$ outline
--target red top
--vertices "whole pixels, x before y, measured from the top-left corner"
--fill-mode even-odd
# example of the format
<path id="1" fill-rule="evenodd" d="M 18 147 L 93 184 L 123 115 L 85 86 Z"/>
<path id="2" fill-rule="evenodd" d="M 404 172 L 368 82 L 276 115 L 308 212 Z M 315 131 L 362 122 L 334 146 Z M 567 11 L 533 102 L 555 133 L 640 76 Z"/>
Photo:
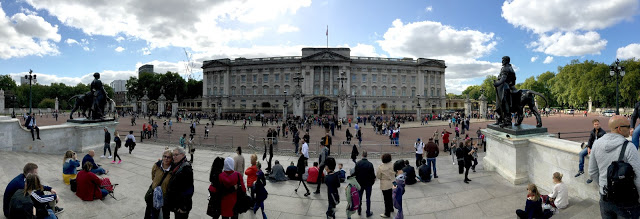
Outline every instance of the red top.
<path id="1" fill-rule="evenodd" d="M 246 193 L 246 188 L 239 173 L 234 171 L 225 171 L 219 175 L 219 181 L 222 188 L 227 189 L 231 189 L 233 186 L 238 184 L 238 179 L 240 179 L 240 183 L 243 191 Z M 221 204 L 221 217 L 230 217 L 234 216 L 233 209 L 237 200 L 237 192 L 229 193 L 222 197 Z"/>
<path id="2" fill-rule="evenodd" d="M 254 183 L 257 179 L 257 170 L 258 170 L 256 165 L 252 165 L 252 166 L 246 169 L 244 174 L 247 175 L 247 183 L 246 183 L 248 187 L 252 187 Z"/>
<path id="3" fill-rule="evenodd" d="M 443 135 L 442 140 L 443 138 L 443 143 L 449 143 L 449 134 L 450 134 L 449 132 L 445 132 Z"/>
<path id="4" fill-rule="evenodd" d="M 102 194 L 99 185 L 101 185 L 101 181 L 99 177 L 93 173 L 84 170 L 79 172 L 78 173 L 76 178 L 77 182 L 77 186 L 76 195 L 81 199 L 85 201 L 92 201 L 96 199 L 102 199 Z"/>
<path id="5" fill-rule="evenodd" d="M 312 183 L 317 183 L 318 179 L 319 171 L 318 167 L 310 167 L 308 170 L 308 175 L 307 182 Z"/>

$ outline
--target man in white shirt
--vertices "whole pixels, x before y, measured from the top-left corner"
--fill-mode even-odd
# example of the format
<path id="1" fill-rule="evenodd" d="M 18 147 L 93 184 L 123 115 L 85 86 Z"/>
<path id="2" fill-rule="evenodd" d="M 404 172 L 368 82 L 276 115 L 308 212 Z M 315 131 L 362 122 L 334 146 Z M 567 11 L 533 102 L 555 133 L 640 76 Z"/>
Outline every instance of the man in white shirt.
<path id="1" fill-rule="evenodd" d="M 308 159 L 309 157 L 309 152 L 308 154 L 309 148 L 309 147 L 307 143 L 303 137 L 302 139 L 302 143 L 301 152 L 304 156 L 304 157 Z"/>
<path id="2" fill-rule="evenodd" d="M 420 138 L 419 137 L 414 145 L 414 147 L 416 151 L 416 167 L 419 167 L 423 158 L 424 147 L 424 143 L 423 142 L 422 143 Z"/>

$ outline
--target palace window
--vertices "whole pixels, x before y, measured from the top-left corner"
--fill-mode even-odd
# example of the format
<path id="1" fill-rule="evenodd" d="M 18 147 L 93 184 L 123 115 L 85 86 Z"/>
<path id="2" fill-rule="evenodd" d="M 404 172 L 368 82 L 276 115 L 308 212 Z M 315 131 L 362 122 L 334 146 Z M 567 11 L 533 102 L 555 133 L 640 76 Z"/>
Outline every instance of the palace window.
<path id="1" fill-rule="evenodd" d="M 269 75 L 267 74 L 263 74 L 263 83 L 268 83 L 269 81 Z"/>
<path id="2" fill-rule="evenodd" d="M 394 88 L 396 87 L 392 88 L 391 96 L 396 96 L 396 88 Z"/>
<path id="3" fill-rule="evenodd" d="M 411 84 L 416 84 L 416 76 L 411 76 Z"/>
<path id="4" fill-rule="evenodd" d="M 274 80 L 277 84 L 280 80 L 280 74 L 274 74 Z"/>
<path id="5" fill-rule="evenodd" d="M 251 76 L 253 76 L 253 83 L 257 83 L 257 75 L 255 74 Z"/>
<path id="6" fill-rule="evenodd" d="M 318 72 L 314 72 L 314 81 L 320 81 L 320 73 Z"/>
<path id="7" fill-rule="evenodd" d="M 314 95 L 319 95 L 320 93 L 319 88 L 316 84 L 314 87 Z"/>
<path id="8" fill-rule="evenodd" d="M 351 81 L 354 82 L 356 81 L 357 75 L 358 74 L 351 74 Z"/>
<path id="9" fill-rule="evenodd" d="M 367 81 L 367 77 L 364 73 L 362 76 L 362 82 L 366 82 Z"/>
<path id="10" fill-rule="evenodd" d="M 416 89 L 414 88 L 412 88 L 411 92 L 411 96 L 414 97 L 416 96 Z"/>
<path id="11" fill-rule="evenodd" d="M 406 83 L 406 75 L 401 75 L 401 79 L 402 83 Z"/>
<path id="12" fill-rule="evenodd" d="M 382 75 L 382 79 L 381 82 L 383 83 L 387 83 L 387 75 Z"/>
<path id="13" fill-rule="evenodd" d="M 290 78 L 290 74 L 288 73 L 286 74 L 285 75 L 285 82 L 289 82 Z"/>
<path id="14" fill-rule="evenodd" d="M 237 76 L 233 75 L 231 77 L 231 83 L 236 83 L 236 77 Z"/>
<path id="15" fill-rule="evenodd" d="M 329 87 L 328 86 L 324 86 L 323 92 L 324 90 L 323 94 L 325 95 L 329 95 Z"/>
<path id="16" fill-rule="evenodd" d="M 241 75 L 241 82 L 244 83 L 246 82 L 246 75 Z"/>
<path id="17" fill-rule="evenodd" d="M 376 92 L 377 94 L 376 90 L 377 88 L 376 87 L 372 87 L 372 91 L 371 94 L 372 96 L 376 96 Z"/>
<path id="18" fill-rule="evenodd" d="M 267 95 L 268 93 L 268 87 L 266 86 L 263 87 L 263 92 L 262 93 L 263 95 Z"/>
<path id="19" fill-rule="evenodd" d="M 231 95 L 236 95 L 236 89 L 237 88 L 233 87 L 231 89 Z"/>
<path id="20" fill-rule="evenodd" d="M 241 95 L 246 95 L 246 87 L 242 86 L 241 89 Z"/>
<path id="21" fill-rule="evenodd" d="M 402 88 L 401 90 L 402 92 L 402 96 L 407 96 L 407 89 L 406 88 Z"/>
<path id="22" fill-rule="evenodd" d="M 381 91 L 382 92 L 382 96 L 387 96 L 386 87 L 383 87 Z"/>
<path id="23" fill-rule="evenodd" d="M 280 87 L 276 86 L 274 91 L 275 93 L 275 95 L 280 95 Z"/>
<path id="24" fill-rule="evenodd" d="M 372 82 L 377 82 L 377 75 L 375 74 L 373 75 L 372 76 Z"/>
<path id="25" fill-rule="evenodd" d="M 397 76 L 393 75 L 391 77 L 391 83 L 396 83 L 397 79 Z"/>
<path id="26" fill-rule="evenodd" d="M 338 88 L 339 87 L 335 86 L 333 88 L 333 95 L 338 95 Z"/>

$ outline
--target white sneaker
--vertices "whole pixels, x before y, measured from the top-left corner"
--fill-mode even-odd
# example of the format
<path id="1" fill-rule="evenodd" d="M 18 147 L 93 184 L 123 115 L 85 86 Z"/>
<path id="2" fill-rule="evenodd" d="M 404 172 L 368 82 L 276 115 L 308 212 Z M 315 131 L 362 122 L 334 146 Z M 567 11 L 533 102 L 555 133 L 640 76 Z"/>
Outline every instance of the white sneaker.
<path id="1" fill-rule="evenodd" d="M 103 155 L 99 156 L 102 158 L 105 158 L 105 156 Z"/>
<path id="2" fill-rule="evenodd" d="M 107 157 L 110 159 L 113 157 L 111 156 Z"/>

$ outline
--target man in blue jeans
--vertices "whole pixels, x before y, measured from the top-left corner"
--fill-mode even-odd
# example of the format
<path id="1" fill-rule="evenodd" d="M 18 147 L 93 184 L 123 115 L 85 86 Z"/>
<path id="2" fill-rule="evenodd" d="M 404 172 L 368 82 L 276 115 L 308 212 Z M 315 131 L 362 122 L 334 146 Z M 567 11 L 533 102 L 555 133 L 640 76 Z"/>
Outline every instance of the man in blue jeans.
<path id="1" fill-rule="evenodd" d="M 434 143 L 433 138 L 430 138 L 428 142 L 425 147 L 427 164 L 432 168 L 433 168 L 433 174 L 434 178 L 438 178 L 436 168 L 436 158 L 439 154 L 438 144 Z"/>
<path id="2" fill-rule="evenodd" d="M 371 203 L 370 197 L 371 199 L 372 186 L 375 182 L 376 177 L 374 169 L 373 164 L 367 160 L 367 151 L 363 149 L 362 154 L 362 159 L 356 163 L 355 168 L 356 179 L 361 186 L 361 190 L 359 190 L 360 203 L 362 206 L 363 193 L 364 195 L 366 191 L 366 217 L 370 217 L 374 214 L 370 211 Z M 362 207 L 361 205 L 358 210 L 358 215 L 362 214 L 361 213 Z"/>
<path id="3" fill-rule="evenodd" d="M 584 157 L 591 153 L 592 146 L 595 140 L 596 140 L 602 137 L 606 133 L 600 126 L 599 120 L 595 118 L 592 122 L 594 128 L 591 132 L 589 140 L 586 147 L 579 153 L 579 172 L 574 176 L 577 177 L 583 174 L 584 174 Z M 592 179 L 589 179 L 585 182 L 588 184 L 592 182 Z"/>

